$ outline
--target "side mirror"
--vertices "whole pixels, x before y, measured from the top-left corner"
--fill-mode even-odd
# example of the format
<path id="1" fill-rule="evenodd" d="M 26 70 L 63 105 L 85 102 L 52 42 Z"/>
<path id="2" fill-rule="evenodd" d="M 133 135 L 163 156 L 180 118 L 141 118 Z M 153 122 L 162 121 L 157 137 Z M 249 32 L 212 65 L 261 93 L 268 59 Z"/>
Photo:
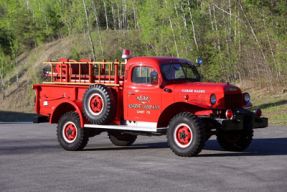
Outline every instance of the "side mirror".
<path id="1" fill-rule="evenodd" d="M 202 63 L 203 62 L 201 58 L 197 58 L 196 61 L 196 63 L 199 64 L 195 67 L 200 67 Z"/>
<path id="2" fill-rule="evenodd" d="M 157 85 L 158 83 L 158 76 L 157 72 L 152 72 L 150 73 L 151 83 L 153 85 Z"/>

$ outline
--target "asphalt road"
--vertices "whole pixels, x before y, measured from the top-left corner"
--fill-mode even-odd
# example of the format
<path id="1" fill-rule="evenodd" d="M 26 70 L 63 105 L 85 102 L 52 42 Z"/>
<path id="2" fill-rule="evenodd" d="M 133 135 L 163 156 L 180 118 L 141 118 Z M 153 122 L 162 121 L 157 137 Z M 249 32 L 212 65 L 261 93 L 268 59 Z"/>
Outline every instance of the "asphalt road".
<path id="1" fill-rule="evenodd" d="M 254 140 L 248 149 L 243 152 L 227 152 L 222 150 L 214 136 L 207 142 L 205 147 L 198 157 L 192 158 L 179 157 L 172 153 L 167 144 L 165 136 L 157 137 L 149 137 L 139 136 L 135 144 L 130 147 L 117 147 L 112 144 L 105 133 L 90 139 L 89 143 L 84 151 L 76 152 L 63 151 L 56 138 L 56 125 L 24 123 L 0 123 L 0 191 L 105 191 L 130 191 L 134 192 L 139 191 L 242 191 L 287 191 L 287 127 L 279 127 L 271 126 L 265 129 L 256 130 Z"/>

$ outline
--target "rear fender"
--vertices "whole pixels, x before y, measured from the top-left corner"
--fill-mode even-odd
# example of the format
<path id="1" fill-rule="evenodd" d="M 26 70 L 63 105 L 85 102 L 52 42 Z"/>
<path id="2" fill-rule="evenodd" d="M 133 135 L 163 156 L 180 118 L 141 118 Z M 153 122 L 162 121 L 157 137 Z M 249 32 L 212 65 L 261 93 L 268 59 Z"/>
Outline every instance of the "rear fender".
<path id="1" fill-rule="evenodd" d="M 52 114 L 51 113 L 50 123 L 58 123 L 59 120 L 62 115 L 70 111 L 72 111 L 77 112 L 80 118 L 81 123 L 81 127 L 84 127 L 84 120 L 81 106 L 83 102 L 66 100 L 65 101 L 56 106 Z"/>
<path id="2" fill-rule="evenodd" d="M 207 111 L 212 112 L 212 107 L 205 105 L 201 103 L 199 105 L 196 103 L 177 102 L 170 105 L 163 110 L 159 118 L 158 123 L 158 127 L 167 126 L 172 117 L 179 113 L 184 112 L 190 112 L 194 114 L 200 114 L 200 112 Z"/>

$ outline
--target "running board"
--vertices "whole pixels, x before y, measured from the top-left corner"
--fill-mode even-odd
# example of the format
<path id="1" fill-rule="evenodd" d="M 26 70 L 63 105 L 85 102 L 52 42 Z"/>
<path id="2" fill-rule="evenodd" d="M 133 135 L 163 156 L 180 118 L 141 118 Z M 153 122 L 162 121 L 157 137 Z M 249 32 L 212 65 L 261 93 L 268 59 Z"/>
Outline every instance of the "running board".
<path id="1" fill-rule="evenodd" d="M 167 127 L 160 128 L 152 127 L 143 127 L 127 125 L 105 125 L 89 124 L 84 124 L 85 129 L 86 128 L 90 128 L 105 129 L 121 130 L 130 131 L 135 131 L 152 132 L 159 132 L 163 131 L 167 129 Z"/>

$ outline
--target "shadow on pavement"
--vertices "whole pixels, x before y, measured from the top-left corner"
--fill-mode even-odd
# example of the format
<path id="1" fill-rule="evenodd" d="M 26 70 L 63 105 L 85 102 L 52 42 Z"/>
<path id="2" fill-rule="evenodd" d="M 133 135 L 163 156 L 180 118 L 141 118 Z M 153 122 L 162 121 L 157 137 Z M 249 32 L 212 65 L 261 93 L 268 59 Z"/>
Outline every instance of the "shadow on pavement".
<path id="1" fill-rule="evenodd" d="M 9 139 L 1 138 L 0 136 L 0 144 L 1 142 L 0 149 L 0 156 L 3 155 L 13 155 L 26 154 L 30 154 L 39 153 L 44 154 L 51 151 L 57 151 L 61 149 L 61 148 L 55 139 Z M 52 145 L 50 144 L 53 143 Z"/>
<path id="2" fill-rule="evenodd" d="M 126 150 L 132 150 L 149 149 L 154 149 L 165 148 L 169 148 L 167 142 L 160 142 L 156 143 L 152 143 L 138 144 L 134 144 L 130 146 L 122 147 L 115 146 L 113 145 L 110 147 L 108 147 L 107 145 L 104 147 L 100 147 L 98 149 L 96 145 L 95 147 L 97 148 L 88 148 L 83 150 L 86 151 L 109 151 Z"/>
<path id="3" fill-rule="evenodd" d="M 250 146 L 245 151 L 239 152 L 232 152 L 224 151 L 220 146 L 217 141 L 218 140 L 209 140 L 207 141 L 203 150 L 199 155 L 198 157 L 214 157 L 219 156 L 217 157 L 226 156 L 270 156 L 283 155 L 287 155 L 287 138 L 266 138 L 262 139 L 253 139 L 253 140 Z M 166 142 L 160 142 L 156 143 L 132 144 L 134 145 L 127 147 L 108 147 L 106 146 L 98 148 L 92 148 L 84 149 L 84 151 L 108 151 L 129 150 L 152 149 L 169 148 L 168 143 Z M 206 154 L 206 150 L 213 151 L 215 152 Z"/>
<path id="4" fill-rule="evenodd" d="M 207 141 L 204 150 L 220 151 L 224 151 L 224 153 L 210 154 L 201 154 L 198 156 L 250 156 L 268 156 L 283 155 L 287 155 L 287 146 L 286 148 L 287 142 L 287 138 L 263 138 L 259 139 L 253 139 L 251 145 L 245 150 L 241 152 L 228 152 L 223 150 L 217 142 L 216 140 L 211 140 Z"/>
<path id="5" fill-rule="evenodd" d="M 34 116 L 38 116 L 38 114 L 34 113 L 15 112 L 11 111 L 0 111 L 0 122 L 33 122 L 33 118 Z"/>

